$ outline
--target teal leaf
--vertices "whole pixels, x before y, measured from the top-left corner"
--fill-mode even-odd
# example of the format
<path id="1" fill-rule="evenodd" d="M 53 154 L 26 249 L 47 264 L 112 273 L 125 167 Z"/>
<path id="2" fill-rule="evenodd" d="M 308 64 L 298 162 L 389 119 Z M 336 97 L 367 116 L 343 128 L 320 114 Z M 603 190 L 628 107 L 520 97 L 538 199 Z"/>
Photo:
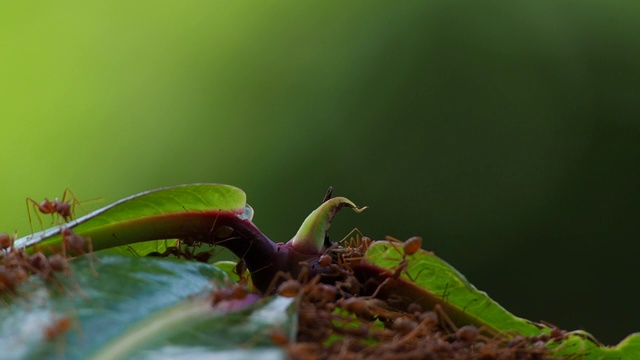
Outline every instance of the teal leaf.
<path id="1" fill-rule="evenodd" d="M 212 305 L 210 293 L 229 283 L 229 279 L 223 271 L 211 265 L 194 262 L 142 257 L 104 256 L 97 260 L 85 255 L 71 262 L 71 274 L 45 284 L 37 276 L 21 286 L 15 295 L 5 296 L 0 311 L 0 345 L 3 359 L 25 359 L 58 358 L 71 359 L 169 358 L 173 350 L 180 349 L 185 353 L 204 353 L 210 356 L 233 352 L 248 354 L 259 348 L 277 358 L 284 358 L 282 352 L 270 342 L 270 333 L 275 329 L 288 334 L 293 334 L 296 315 L 292 299 L 273 297 L 262 300 L 252 294 L 245 308 Z M 47 339 L 46 328 L 65 318 L 71 320 L 71 327 L 51 339 Z M 94 261 L 97 276 L 91 269 L 89 261 Z"/>

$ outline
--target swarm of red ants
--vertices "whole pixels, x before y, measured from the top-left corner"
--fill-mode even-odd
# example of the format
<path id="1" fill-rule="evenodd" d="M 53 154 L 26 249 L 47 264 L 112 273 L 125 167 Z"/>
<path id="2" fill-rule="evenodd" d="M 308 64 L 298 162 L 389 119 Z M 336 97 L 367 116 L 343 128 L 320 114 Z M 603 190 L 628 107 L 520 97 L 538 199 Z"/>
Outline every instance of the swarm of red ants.
<path id="1" fill-rule="evenodd" d="M 0 249 L 4 255 L 0 257 L 0 295 L 14 292 L 18 284 L 29 279 L 29 275 L 37 275 L 43 280 L 47 281 L 52 279 L 55 273 L 63 273 L 68 272 L 67 256 L 86 254 L 85 247 L 91 252 L 91 240 L 74 233 L 70 228 L 62 227 L 61 233 L 63 240 L 62 253 L 47 256 L 38 251 L 32 254 L 28 254 L 22 249 L 13 248 L 13 243 L 17 235 L 12 236 L 6 233 L 0 233 Z M 31 204 L 42 227 L 43 224 L 40 214 L 53 215 L 66 222 L 71 220 L 74 207 L 78 201 L 68 188 L 64 193 L 62 200 L 56 199 L 52 201 L 46 199 L 39 203 L 30 198 L 26 200 L 30 223 L 31 223 Z M 71 196 L 73 200 L 66 201 L 67 196 Z"/>
<path id="2" fill-rule="evenodd" d="M 366 296 L 365 283 L 354 276 L 351 269 L 362 257 L 372 240 L 362 236 L 345 247 L 336 247 L 321 258 L 321 265 L 331 267 L 345 276 L 334 284 L 321 283 L 319 276 L 307 281 L 285 280 L 276 290 L 282 296 L 297 297 L 299 313 L 296 341 L 291 344 L 278 335 L 273 340 L 284 347 L 291 358 L 300 359 L 553 359 L 545 345 L 548 340 L 562 338 L 566 332 L 558 329 L 550 334 L 536 337 L 510 336 L 487 332 L 472 325 L 456 326 L 438 304 L 429 310 L 413 302 L 406 307 L 396 307 L 390 300 L 378 295 L 386 280 L 379 284 L 372 294 Z M 416 253 L 421 247 L 421 237 L 412 237 L 401 245 L 404 256 L 391 278 L 399 276 L 406 268 L 406 256 Z M 397 240 L 389 238 L 391 244 Z"/>
<path id="3" fill-rule="evenodd" d="M 67 259 L 75 256 L 87 254 L 92 252 L 91 239 L 76 234 L 70 228 L 62 227 L 61 232 L 63 240 L 61 251 L 47 256 L 39 250 L 29 254 L 23 249 L 14 248 L 13 243 L 17 236 L 4 233 L 0 233 L 0 290 L 0 298 L 7 296 L 18 296 L 18 289 L 19 285 L 28 281 L 32 276 L 36 276 L 45 282 L 61 286 L 56 276 L 68 276 L 71 272 Z M 26 202 L 29 218 L 31 224 L 31 204 L 41 225 L 43 224 L 40 214 L 56 216 L 59 220 L 59 224 L 71 220 L 75 205 L 79 203 L 72 192 L 68 188 L 64 193 L 62 200 L 56 199 L 52 201 L 47 199 L 39 203 L 28 197 Z M 43 337 L 47 340 L 53 341 L 72 327 L 72 319 L 66 315 L 53 319 L 52 324 L 43 328 Z M 71 200 L 65 200 L 69 196 Z"/>
<path id="4" fill-rule="evenodd" d="M 320 274 L 309 280 L 304 271 L 297 280 L 281 273 L 283 279 L 274 279 L 270 292 L 275 292 L 281 296 L 295 298 L 298 311 L 297 332 L 295 341 L 290 341 L 282 331 L 274 330 L 271 334 L 272 342 L 282 347 L 291 359 L 523 359 L 555 359 L 545 345 L 550 341 L 564 339 L 566 331 L 555 328 L 548 334 L 533 337 L 515 336 L 490 332 L 472 325 L 456 326 L 438 304 L 429 310 L 416 303 L 412 303 L 407 307 L 396 307 L 392 301 L 380 295 L 386 280 L 379 283 L 373 293 L 364 289 L 368 286 L 355 276 L 352 269 L 362 258 L 372 240 L 366 237 L 355 237 L 348 246 L 331 248 L 320 258 L 319 265 L 334 270 L 340 280 L 330 283 L 322 280 Z M 240 277 L 240 282 L 230 287 L 219 290 L 213 294 L 213 304 L 228 300 L 241 300 L 252 294 L 246 285 L 243 264 L 241 260 L 235 271 Z M 407 265 L 406 256 L 416 253 L 421 247 L 421 238 L 414 237 L 402 243 L 392 238 L 386 239 L 397 243 L 405 255 L 391 278 L 401 276 Z"/>
<path id="5" fill-rule="evenodd" d="M 456 326 L 439 305 L 427 309 L 416 303 L 397 307 L 382 290 L 388 280 L 400 277 L 406 269 L 408 257 L 421 250 L 422 240 L 418 236 L 403 242 L 388 237 L 391 244 L 396 244 L 403 256 L 392 276 L 377 284 L 374 291 L 365 289 L 371 285 L 355 276 L 353 269 L 362 260 L 371 240 L 366 237 L 357 236 L 350 239 L 334 244 L 319 258 L 318 265 L 337 275 L 334 281 L 328 281 L 319 274 L 310 279 L 304 272 L 295 280 L 286 274 L 274 279 L 268 292 L 295 298 L 298 310 L 297 333 L 294 341 L 279 330 L 271 331 L 271 341 L 282 347 L 291 359 L 555 359 L 545 345 L 550 341 L 564 339 L 566 331 L 555 328 L 548 334 L 532 337 L 495 333 L 470 325 Z M 0 260 L 0 296 L 14 294 L 18 285 L 35 275 L 46 281 L 55 281 L 56 274 L 68 274 L 70 270 L 66 258 L 91 252 L 91 240 L 76 234 L 69 228 L 62 227 L 63 244 L 61 253 L 46 256 L 40 252 L 29 254 L 12 246 L 15 236 L 0 233 L 0 246 L 4 253 Z M 241 258 L 234 271 L 240 278 L 239 282 L 212 292 L 211 297 L 213 306 L 223 301 L 241 301 L 258 291 L 250 288 L 246 276 L 246 265 Z M 28 199 L 37 213 L 56 215 L 68 222 L 71 217 L 75 199 L 68 202 L 64 199 L 39 203 Z M 163 254 L 148 254 L 152 256 L 175 256 L 205 262 L 209 259 L 211 252 L 199 253 L 179 246 L 170 248 Z M 43 330 L 44 339 L 54 340 L 73 326 L 69 317 L 64 317 Z"/>

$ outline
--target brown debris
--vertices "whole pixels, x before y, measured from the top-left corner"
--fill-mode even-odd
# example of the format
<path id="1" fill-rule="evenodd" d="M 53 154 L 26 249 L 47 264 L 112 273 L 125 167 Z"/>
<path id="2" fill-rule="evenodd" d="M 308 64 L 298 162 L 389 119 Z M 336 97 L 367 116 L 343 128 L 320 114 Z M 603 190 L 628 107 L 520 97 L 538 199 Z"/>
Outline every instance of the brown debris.
<path id="1" fill-rule="evenodd" d="M 285 296 L 298 295 L 299 314 L 296 342 L 273 341 L 284 348 L 291 359 L 482 359 L 537 360 L 554 359 L 542 342 L 552 336 L 540 337 L 508 336 L 503 334 L 487 335 L 485 331 L 472 325 L 456 327 L 439 305 L 432 309 L 423 309 L 421 305 L 413 303 L 401 308 L 393 307 L 394 303 L 377 291 L 366 293 L 367 285 L 353 276 L 352 268 L 365 252 L 370 242 L 367 238 L 355 238 L 348 247 L 336 249 L 332 252 L 333 261 L 331 265 L 336 273 L 336 281 L 329 283 L 317 277 L 306 283 L 290 279 L 280 285 L 277 292 Z M 414 253 L 420 246 L 419 238 L 413 238 L 403 247 L 406 254 Z M 392 276 L 398 277 L 406 266 L 407 259 L 403 257 L 397 271 Z"/>

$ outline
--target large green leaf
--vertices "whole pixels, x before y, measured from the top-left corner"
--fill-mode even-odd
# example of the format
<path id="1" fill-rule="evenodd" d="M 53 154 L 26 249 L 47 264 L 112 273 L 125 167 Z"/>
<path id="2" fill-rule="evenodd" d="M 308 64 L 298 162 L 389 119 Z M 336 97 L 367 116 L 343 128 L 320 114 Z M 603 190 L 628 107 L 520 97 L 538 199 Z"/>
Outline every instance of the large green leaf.
<path id="1" fill-rule="evenodd" d="M 478 290 L 457 270 L 431 252 L 421 250 L 414 254 L 406 256 L 407 264 L 406 271 L 401 274 L 402 278 L 422 288 L 424 292 L 421 297 L 430 301 L 432 306 L 439 304 L 452 319 L 460 325 L 471 324 L 497 332 L 533 336 L 550 333 L 551 328 L 515 316 L 494 301 L 484 292 Z M 556 351 L 557 356 L 580 356 L 585 360 L 608 359 L 640 359 L 640 333 L 632 334 L 615 347 L 605 347 L 598 344 L 589 333 L 575 330 L 559 341 L 552 341 L 547 345 Z M 367 261 L 391 271 L 395 271 L 403 258 L 402 244 L 380 241 L 370 245 L 366 254 Z"/>
<path id="2" fill-rule="evenodd" d="M 223 271 L 209 264 L 164 259 L 115 256 L 104 256 L 95 265 L 98 276 L 91 269 L 87 256 L 73 262 L 71 266 L 72 276 L 44 284 L 36 277 L 19 288 L 17 295 L 5 296 L 0 312 L 0 347 L 3 359 L 32 359 L 51 358 L 54 354 L 61 358 L 73 359 L 90 358 L 108 359 L 138 357 L 158 358 L 169 357 L 176 348 L 185 353 L 193 352 L 214 355 L 243 348 L 254 349 L 259 347 L 279 358 L 283 354 L 269 342 L 270 331 L 276 329 L 291 334 L 295 318 L 291 299 L 275 297 L 254 303 L 256 298 L 248 302 L 249 308 L 212 307 L 208 293 L 229 280 Z M 62 317 L 71 318 L 73 326 L 51 342 L 44 337 L 44 329 Z"/>
<path id="3" fill-rule="evenodd" d="M 223 220 L 235 215 L 238 221 L 251 219 L 253 211 L 246 203 L 246 194 L 241 190 L 232 186 L 216 184 L 192 184 L 164 188 L 145 192 L 121 200 L 64 225 L 80 235 L 91 238 L 95 251 L 148 240 L 177 238 L 204 234 L 216 231 L 216 225 L 222 224 Z M 21 248 L 38 244 L 39 249 L 52 252 L 61 250 L 61 227 L 59 226 L 16 240 L 15 246 Z"/>

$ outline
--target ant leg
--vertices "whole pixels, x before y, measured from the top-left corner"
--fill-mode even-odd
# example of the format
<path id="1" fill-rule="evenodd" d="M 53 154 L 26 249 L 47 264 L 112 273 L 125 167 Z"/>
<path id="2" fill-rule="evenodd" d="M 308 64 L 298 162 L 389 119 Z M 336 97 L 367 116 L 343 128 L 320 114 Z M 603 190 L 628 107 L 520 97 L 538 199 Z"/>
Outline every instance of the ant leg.
<path id="1" fill-rule="evenodd" d="M 402 274 L 402 273 L 407 271 L 408 262 L 403 256 L 403 259 L 396 267 L 392 275 L 387 278 L 378 286 L 374 292 L 370 297 L 371 298 L 375 297 L 383 286 L 387 284 L 391 279 L 395 280 L 399 278 Z"/>
<path id="2" fill-rule="evenodd" d="M 97 271 L 95 269 L 93 261 L 100 262 L 93 250 L 92 240 L 90 237 L 86 237 L 83 239 L 87 242 L 87 246 L 89 253 L 87 254 L 89 257 L 90 265 L 92 272 L 95 276 L 99 275 Z"/>
<path id="3" fill-rule="evenodd" d="M 62 242 L 62 255 L 64 259 L 67 259 L 67 252 L 66 250 L 68 241 L 65 234 L 64 235 L 64 230 L 65 229 L 61 230 Z"/>
<path id="4" fill-rule="evenodd" d="M 388 236 L 385 236 L 385 239 L 390 246 L 399 254 L 403 254 L 403 260 L 404 258 L 404 252 L 401 252 L 397 246 L 395 244 L 399 243 L 402 244 L 403 242 L 398 239 L 394 237 L 390 236 L 386 235 Z"/>
<path id="5" fill-rule="evenodd" d="M 369 299 L 376 298 L 376 297 L 383 286 L 387 284 L 392 278 L 390 277 L 386 279 L 376 288 L 376 289 L 373 294 L 367 297 Z"/>
<path id="6" fill-rule="evenodd" d="M 389 235 L 386 235 L 385 238 L 385 240 L 389 242 L 402 243 L 402 241 L 397 238 L 394 237 Z"/>
<path id="7" fill-rule="evenodd" d="M 281 271 L 278 271 L 275 275 L 267 288 L 267 290 L 264 294 L 269 294 L 273 293 L 276 287 L 276 286 L 280 280 L 293 280 L 290 273 Z"/>
<path id="8" fill-rule="evenodd" d="M 71 198 L 68 202 L 70 206 L 70 212 L 71 216 L 69 219 L 65 219 L 65 221 L 69 221 L 75 217 L 75 206 L 77 205 L 81 208 L 84 213 L 88 213 L 84 207 L 83 209 L 81 202 L 77 199 L 76 195 L 72 192 L 70 188 L 66 188 L 63 194 L 62 200 L 61 201 L 65 203 L 69 194 Z"/>
<path id="9" fill-rule="evenodd" d="M 39 214 L 40 212 L 40 204 L 31 198 L 26 198 L 26 203 L 31 230 L 32 236 L 34 233 L 32 222 L 31 209 L 29 205 L 31 204 L 33 207 L 35 213 L 41 225 L 41 228 L 44 229 L 44 225 L 42 219 Z"/>
<path id="10" fill-rule="evenodd" d="M 351 240 L 349 246 L 353 247 L 357 247 L 358 246 L 357 241 L 357 239 L 362 237 L 364 236 L 362 232 L 360 231 L 358 227 L 355 227 L 344 237 L 340 240 L 339 239 L 338 243 L 346 243 L 347 239 Z"/>
<path id="11" fill-rule="evenodd" d="M 433 309 L 433 310 L 438 316 L 440 320 L 442 328 L 450 332 L 450 333 L 454 333 L 460 328 L 458 328 L 440 305 L 441 304 L 436 304 Z M 444 326 L 446 325 L 449 327 L 448 329 Z"/>

